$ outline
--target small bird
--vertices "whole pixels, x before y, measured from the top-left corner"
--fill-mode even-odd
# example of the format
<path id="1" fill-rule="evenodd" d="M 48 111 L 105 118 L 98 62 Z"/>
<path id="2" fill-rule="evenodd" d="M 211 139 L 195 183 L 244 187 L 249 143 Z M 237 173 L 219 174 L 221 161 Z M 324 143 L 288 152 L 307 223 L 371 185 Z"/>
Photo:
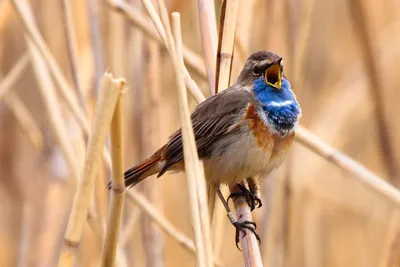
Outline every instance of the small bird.
<path id="1" fill-rule="evenodd" d="M 256 225 L 252 222 L 239 223 L 232 215 L 227 203 L 230 197 L 245 196 L 253 210 L 256 204 L 261 207 L 261 201 L 257 189 L 260 182 L 283 163 L 293 142 L 296 127 L 301 116 L 301 109 L 289 82 L 283 73 L 282 58 L 272 52 L 260 51 L 249 56 L 235 84 L 202 102 L 191 115 L 192 122 L 199 158 L 203 161 L 206 181 L 216 188 L 219 197 L 227 210 L 230 220 L 236 228 L 236 246 L 239 242 L 238 235 L 239 230 L 245 234 L 244 229 L 249 229 L 259 238 L 255 230 Z M 159 177 L 168 171 L 184 171 L 184 159 L 181 129 L 170 135 L 168 142 L 147 159 L 125 172 L 125 181 L 128 188 L 134 186 L 148 177 L 155 174 Z M 240 193 L 232 193 L 226 201 L 219 190 L 219 184 L 225 184 L 229 186 L 237 185 L 244 192 Z M 250 191 L 240 183 L 244 181 L 249 181 Z"/>

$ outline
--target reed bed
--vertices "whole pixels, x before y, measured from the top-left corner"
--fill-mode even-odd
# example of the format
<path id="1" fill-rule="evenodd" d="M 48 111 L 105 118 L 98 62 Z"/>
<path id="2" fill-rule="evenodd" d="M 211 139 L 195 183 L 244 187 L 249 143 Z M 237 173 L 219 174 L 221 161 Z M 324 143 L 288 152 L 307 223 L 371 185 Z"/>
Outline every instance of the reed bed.
<path id="1" fill-rule="evenodd" d="M 398 49 L 400 37 L 399 5 L 393 0 L 380 3 L 376 1 L 325 2 L 316 0 L 294 1 L 181 0 L 35 1 L 0 1 L 1 68 L 0 93 L 0 200 L 2 204 L 0 266 L 246 266 L 286 267 L 293 266 L 390 267 L 399 266 L 399 217 L 400 193 L 398 189 L 400 132 L 398 96 Z M 263 183 L 263 207 L 250 213 L 244 198 L 236 199 L 233 206 L 240 220 L 255 220 L 262 239 L 261 247 L 251 233 L 241 240 L 242 253 L 234 245 L 234 231 L 211 187 L 206 194 L 202 165 L 197 158 L 189 115 L 196 105 L 234 82 L 248 55 L 256 50 L 271 50 L 284 57 L 286 74 L 291 81 L 303 109 L 303 115 L 289 160 Z M 183 128 L 187 174 L 167 174 L 160 179 L 150 178 L 134 189 L 125 190 L 122 179 L 124 170 L 151 155 L 179 127 Z M 113 183 L 112 190 L 105 189 L 111 178 Z M 227 197 L 228 187 L 221 187 Z"/>

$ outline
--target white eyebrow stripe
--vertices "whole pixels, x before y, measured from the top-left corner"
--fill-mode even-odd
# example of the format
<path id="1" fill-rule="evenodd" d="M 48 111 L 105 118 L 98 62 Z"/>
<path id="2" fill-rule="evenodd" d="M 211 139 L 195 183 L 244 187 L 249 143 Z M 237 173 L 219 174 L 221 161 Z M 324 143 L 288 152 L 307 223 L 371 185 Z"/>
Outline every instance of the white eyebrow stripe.
<path id="1" fill-rule="evenodd" d="M 295 102 L 292 100 L 288 100 L 280 102 L 275 101 L 271 101 L 271 102 L 267 104 L 267 106 L 278 107 L 287 106 L 292 104 Z"/>

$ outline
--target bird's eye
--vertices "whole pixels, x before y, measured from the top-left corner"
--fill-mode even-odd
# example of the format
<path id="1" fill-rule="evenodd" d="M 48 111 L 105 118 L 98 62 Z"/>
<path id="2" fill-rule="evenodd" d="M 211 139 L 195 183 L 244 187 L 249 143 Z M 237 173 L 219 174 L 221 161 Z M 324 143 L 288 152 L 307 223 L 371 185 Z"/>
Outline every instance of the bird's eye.
<path id="1" fill-rule="evenodd" d="M 253 74 L 256 75 L 260 75 L 262 72 L 262 68 L 259 66 L 255 66 L 253 70 Z"/>

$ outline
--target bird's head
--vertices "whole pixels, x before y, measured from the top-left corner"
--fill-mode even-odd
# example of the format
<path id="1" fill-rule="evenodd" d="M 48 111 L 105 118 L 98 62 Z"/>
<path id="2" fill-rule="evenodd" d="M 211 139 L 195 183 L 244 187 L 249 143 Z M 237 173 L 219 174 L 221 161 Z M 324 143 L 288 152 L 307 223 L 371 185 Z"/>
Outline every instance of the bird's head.
<path id="1" fill-rule="evenodd" d="M 294 129 L 301 115 L 301 109 L 292 90 L 289 82 L 283 73 L 282 58 L 271 52 L 260 51 L 253 54 L 248 58 L 244 67 L 236 83 L 240 88 L 247 88 L 251 90 L 261 107 L 263 116 L 266 123 L 272 130 L 281 134 L 286 134 Z"/>
<path id="2" fill-rule="evenodd" d="M 281 90 L 283 80 L 286 79 L 283 75 L 283 71 L 282 58 L 272 52 L 260 51 L 251 55 L 247 60 L 245 65 L 238 78 L 237 83 L 243 86 L 253 86 L 254 81 L 258 80 L 262 77 L 266 84 L 272 88 L 277 90 Z"/>

